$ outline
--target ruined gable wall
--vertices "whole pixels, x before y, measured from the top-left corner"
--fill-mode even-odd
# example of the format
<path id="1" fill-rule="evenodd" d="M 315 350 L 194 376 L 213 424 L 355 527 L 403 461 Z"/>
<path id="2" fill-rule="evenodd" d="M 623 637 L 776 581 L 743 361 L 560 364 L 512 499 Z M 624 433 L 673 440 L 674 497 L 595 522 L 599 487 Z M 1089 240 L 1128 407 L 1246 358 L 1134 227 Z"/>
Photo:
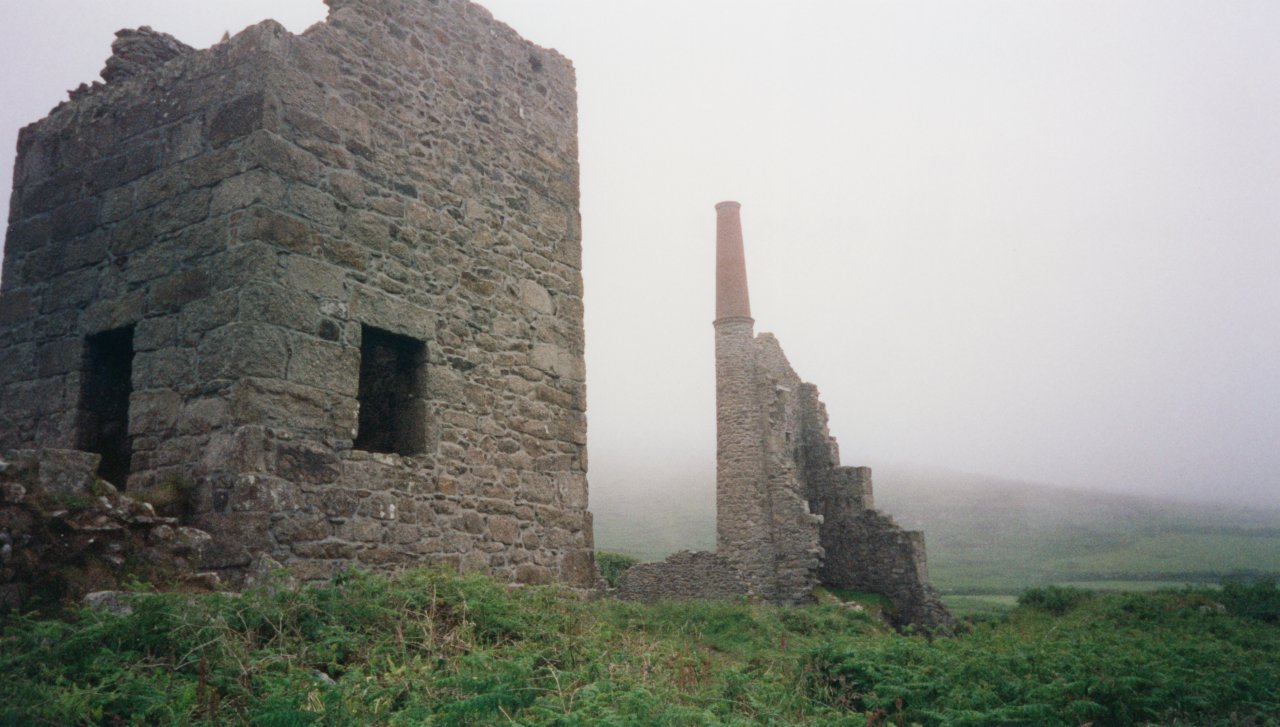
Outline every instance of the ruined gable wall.
<path id="1" fill-rule="evenodd" d="M 897 624 L 914 624 L 928 626 L 949 626 L 953 619 L 929 581 L 923 532 L 902 530 L 890 517 L 872 509 L 858 510 L 850 508 L 831 512 L 831 520 L 844 530 L 845 535 L 834 542 L 824 561 L 821 574 L 824 585 L 878 593 L 887 597 L 892 605 L 890 617 Z"/>
<path id="2" fill-rule="evenodd" d="M 773 565 L 770 524 L 772 516 L 767 489 L 762 415 L 757 397 L 758 376 L 755 364 L 752 324 L 751 319 L 728 319 L 715 322 L 716 411 L 717 421 L 716 516 L 717 538 L 715 551 L 734 564 L 754 594 L 763 594 L 772 591 Z"/>
<path id="3" fill-rule="evenodd" d="M 791 367 L 775 337 L 764 333 L 755 338 L 756 396 L 767 416 L 763 444 L 770 480 L 769 492 L 774 515 L 771 546 L 776 558 L 776 582 L 779 593 L 806 594 L 816 584 L 883 593 L 893 605 L 892 617 L 898 622 L 934 626 L 950 624 L 951 618 L 928 580 L 923 533 L 902 530 L 889 517 L 873 509 L 871 473 L 870 468 L 840 466 L 839 446 L 829 432 L 826 410 L 814 385 L 803 383 Z"/>
<path id="4" fill-rule="evenodd" d="M 923 532 L 902 530 L 890 517 L 874 509 L 871 468 L 841 466 L 837 442 L 830 436 L 826 408 L 813 384 L 802 384 L 799 398 L 803 421 L 802 446 L 796 456 L 803 473 L 810 510 L 822 516 L 820 531 L 823 559 L 818 575 L 822 585 L 878 593 L 887 597 L 892 605 L 891 618 L 897 623 L 947 627 L 953 620 L 929 581 Z"/>
<path id="5" fill-rule="evenodd" d="M 791 367 L 777 340 L 772 334 L 762 333 L 755 338 L 753 356 L 758 377 L 754 394 L 760 408 L 763 422 L 763 444 L 771 517 L 769 528 L 773 565 L 773 589 L 768 598 L 780 602 L 802 602 L 810 599 L 812 590 L 818 583 L 817 573 L 822 552 L 819 534 L 821 518 L 812 513 L 806 498 L 807 485 L 802 457 L 805 415 L 803 406 L 802 383 Z"/>
<path id="6" fill-rule="evenodd" d="M 259 85 L 256 71 L 270 37 L 284 31 L 268 22 L 209 52 L 180 54 L 146 72 L 122 74 L 112 84 L 81 89 L 44 119 L 24 128 L 20 136 L 0 298 L 0 398 L 5 426 L 0 427 L 0 447 L 36 446 L 75 447 L 85 336 L 121 326 L 134 325 L 134 390 L 129 427 L 133 436 L 134 470 L 147 479 L 182 460 L 187 467 L 209 438 L 208 427 L 199 422 L 211 396 L 208 373 L 225 357 L 210 350 L 206 338 L 229 317 L 233 318 L 240 260 L 236 248 L 242 203 L 228 188 L 227 179 L 264 167 L 264 155 L 241 130 L 251 122 L 221 103 Z"/>
<path id="7" fill-rule="evenodd" d="M 0 363 L 6 418 L 21 424 L 3 432 L 4 446 L 72 445 L 84 335 L 116 326 L 136 324 L 130 427 L 136 452 L 131 491 L 194 484 L 193 519 L 216 535 L 207 566 L 234 573 L 260 552 L 288 563 L 304 577 L 320 578 L 355 561 L 378 566 L 438 559 L 527 582 L 594 583 L 591 526 L 586 497 L 585 407 L 574 81 L 568 60 L 526 42 L 470 2 L 372 1 L 334 4 L 330 21 L 296 37 L 267 22 L 222 44 L 83 94 L 23 134 L 0 315 Z M 425 451 L 407 456 L 353 451 L 361 324 L 407 335 L 426 343 Z M 73 242 L 73 270 L 42 263 Z"/>
<path id="8" fill-rule="evenodd" d="M 296 514 L 280 526 L 265 507 L 277 555 L 320 572 L 350 558 L 377 564 L 411 562 L 424 556 L 535 583 L 558 578 L 583 586 L 593 583 L 591 527 L 586 498 L 585 405 L 574 81 L 572 67 L 563 57 L 528 43 L 472 3 L 335 3 L 330 21 L 291 41 L 270 82 L 280 106 L 279 138 L 289 143 L 299 167 L 284 178 L 283 201 L 262 210 L 279 263 L 263 290 L 272 311 L 307 311 L 306 316 L 265 318 L 291 351 L 287 371 L 237 383 L 258 409 L 242 419 L 245 432 L 265 426 L 267 436 L 229 445 L 264 479 L 303 482 Z M 355 351 L 362 323 L 426 341 L 427 445 L 424 453 L 406 457 L 350 451 L 350 431 L 332 427 L 307 400 L 334 395 L 354 417 Z M 206 518 L 246 521 L 227 514 L 235 504 Z M 294 435 L 286 442 L 270 435 L 281 428 Z"/>

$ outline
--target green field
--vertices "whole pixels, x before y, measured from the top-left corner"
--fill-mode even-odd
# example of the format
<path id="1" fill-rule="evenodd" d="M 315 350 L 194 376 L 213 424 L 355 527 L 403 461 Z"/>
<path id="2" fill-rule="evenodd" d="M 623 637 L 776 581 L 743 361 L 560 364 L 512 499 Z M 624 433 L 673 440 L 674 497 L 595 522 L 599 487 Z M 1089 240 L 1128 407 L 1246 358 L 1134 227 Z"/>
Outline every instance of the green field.
<path id="1" fill-rule="evenodd" d="M 943 597 L 944 602 L 953 615 L 959 618 L 982 618 L 1006 615 L 1016 605 L 1017 597 L 1010 595 L 996 595 L 947 595 Z"/>
<path id="2" fill-rule="evenodd" d="M 894 633 L 868 609 L 852 609 L 836 601 L 801 607 L 774 607 L 733 602 L 684 602 L 646 606 L 607 599 L 588 601 L 551 587 L 511 588 L 480 576 L 459 577 L 435 571 L 410 571 L 391 577 L 347 573 L 324 586 L 230 595 L 135 594 L 128 616 L 92 611 L 0 616 L 0 725 L 252 725 L 257 727 L 457 725 L 595 726 L 806 725 L 838 727 L 1037 725 L 1272 725 L 1280 722 L 1280 591 L 1272 584 L 1162 593 L 1094 595 L 1059 588 L 1027 592 L 1018 606 L 985 597 L 956 601 L 1004 608 L 951 636 Z"/>

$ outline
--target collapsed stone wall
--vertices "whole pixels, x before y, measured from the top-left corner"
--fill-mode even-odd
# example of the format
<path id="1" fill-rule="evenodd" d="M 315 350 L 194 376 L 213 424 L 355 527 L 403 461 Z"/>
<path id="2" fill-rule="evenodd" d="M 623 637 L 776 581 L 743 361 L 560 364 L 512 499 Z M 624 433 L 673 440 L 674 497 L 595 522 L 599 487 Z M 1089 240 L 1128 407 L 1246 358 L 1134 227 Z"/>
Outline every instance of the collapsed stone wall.
<path id="1" fill-rule="evenodd" d="M 85 446 L 88 341 L 98 333 L 119 332 L 128 342 L 127 477 L 115 483 L 135 497 L 164 499 L 170 511 L 215 536 L 202 564 L 234 580 L 258 554 L 268 554 L 306 579 L 319 579 L 354 562 L 374 567 L 438 560 L 527 583 L 561 580 L 584 588 L 595 584 L 591 523 L 587 500 L 582 292 L 574 70 L 566 58 L 525 41 L 479 6 L 463 0 L 330 0 L 330 19 L 295 37 L 270 20 L 200 52 L 145 30 L 121 34 L 102 83 L 87 87 L 20 134 L 0 301 L 0 449 Z M 357 448 L 362 349 L 368 331 L 409 341 L 423 352 L 413 367 L 414 441 L 400 452 Z"/>
<path id="2" fill-rule="evenodd" d="M 754 364 L 763 383 L 757 394 L 760 405 L 767 413 L 764 441 L 772 479 L 799 481 L 803 498 L 814 517 L 807 529 L 780 530 L 778 541 L 786 548 L 808 547 L 813 537 L 820 542 L 821 562 L 813 577 L 815 584 L 874 592 L 884 595 L 892 604 L 887 616 L 896 623 L 946 627 L 952 618 L 928 580 L 923 533 L 903 530 L 888 516 L 874 510 L 871 468 L 841 466 L 838 444 L 829 432 L 827 412 L 815 385 L 803 382 L 792 368 L 775 337 L 765 332 L 756 337 Z"/>
<path id="3" fill-rule="evenodd" d="M 704 552 L 679 551 L 661 562 L 637 564 L 625 571 L 613 596 L 620 599 L 649 602 L 698 598 L 717 599 L 732 599 L 751 594 L 750 588 L 732 562 L 716 554 Z"/>
<path id="4" fill-rule="evenodd" d="M 839 448 L 829 432 L 827 414 L 816 387 L 799 379 L 773 334 L 755 334 L 750 309 L 738 202 L 717 204 L 717 259 L 715 341 L 717 425 L 717 554 L 679 554 L 662 563 L 648 565 L 628 587 L 628 597 L 642 599 L 681 597 L 723 597 L 722 589 L 740 577 L 744 593 L 778 604 L 811 602 L 816 585 L 862 589 L 885 595 L 892 604 L 887 615 L 896 623 L 945 628 L 952 624 L 951 616 L 928 581 L 923 534 L 903 531 L 888 517 L 874 510 L 870 468 L 841 466 Z M 716 591 L 695 585 L 718 562 Z"/>
<path id="5" fill-rule="evenodd" d="M 159 516 L 152 505 L 122 495 L 111 485 L 95 477 L 99 456 L 74 450 L 13 450 L 0 458 L 0 612 L 17 609 L 42 601 L 76 600 L 92 592 L 119 589 L 135 578 L 170 587 L 206 588 L 217 584 L 195 572 L 210 537 L 206 532 L 180 525 L 177 519 Z"/>
<path id="6" fill-rule="evenodd" d="M 953 619 L 929 581 L 923 532 L 903 530 L 887 515 L 872 509 L 860 510 L 851 508 L 830 514 L 831 519 L 847 536 L 832 539 L 824 559 L 821 575 L 823 584 L 828 587 L 845 588 L 884 595 L 892 605 L 887 617 L 896 624 L 948 625 Z"/>

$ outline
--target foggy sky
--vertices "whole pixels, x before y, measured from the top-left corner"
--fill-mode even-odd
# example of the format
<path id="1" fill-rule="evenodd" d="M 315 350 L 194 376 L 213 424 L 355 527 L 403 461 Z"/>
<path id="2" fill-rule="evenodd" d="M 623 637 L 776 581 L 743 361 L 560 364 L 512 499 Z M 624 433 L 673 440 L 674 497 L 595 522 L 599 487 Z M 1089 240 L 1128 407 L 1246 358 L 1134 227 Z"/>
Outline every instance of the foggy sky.
<path id="1" fill-rule="evenodd" d="M 714 203 L 740 200 L 756 330 L 776 333 L 801 377 L 820 386 L 846 464 L 902 463 L 1132 493 L 1280 505 L 1280 42 L 1280 4 L 1269 1 L 971 0 L 961 3 L 872 0 L 489 0 L 483 4 L 529 39 L 569 55 L 578 71 L 592 497 L 597 504 L 619 493 L 688 482 L 687 472 L 709 472 L 714 458 L 713 318 Z M 43 116 L 73 87 L 98 76 L 116 28 L 149 24 L 199 48 L 268 16 L 297 33 L 326 14 L 319 0 L 219 0 L 213 4 L 148 0 L 0 0 L 0 200 L 8 198 L 17 128 Z"/>

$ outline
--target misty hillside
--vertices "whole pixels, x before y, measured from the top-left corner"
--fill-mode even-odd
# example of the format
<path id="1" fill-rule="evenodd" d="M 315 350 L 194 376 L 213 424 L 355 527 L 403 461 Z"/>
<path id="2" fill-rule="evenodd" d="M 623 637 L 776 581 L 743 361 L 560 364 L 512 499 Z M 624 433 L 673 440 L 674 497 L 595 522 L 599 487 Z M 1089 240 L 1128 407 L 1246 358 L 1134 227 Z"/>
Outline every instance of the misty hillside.
<path id="1" fill-rule="evenodd" d="M 1256 510 L 1095 492 L 946 471 L 879 467 L 875 473 L 877 507 L 893 515 L 902 526 L 926 532 L 932 580 L 946 593 L 1012 593 L 1032 584 L 1071 583 L 1097 588 L 1135 588 L 1172 583 L 1214 581 L 1234 575 L 1280 575 L 1280 510 Z M 597 548 L 653 560 L 680 549 L 714 548 L 714 474 L 705 472 L 690 475 L 686 481 L 666 480 L 645 485 L 592 479 Z"/>

